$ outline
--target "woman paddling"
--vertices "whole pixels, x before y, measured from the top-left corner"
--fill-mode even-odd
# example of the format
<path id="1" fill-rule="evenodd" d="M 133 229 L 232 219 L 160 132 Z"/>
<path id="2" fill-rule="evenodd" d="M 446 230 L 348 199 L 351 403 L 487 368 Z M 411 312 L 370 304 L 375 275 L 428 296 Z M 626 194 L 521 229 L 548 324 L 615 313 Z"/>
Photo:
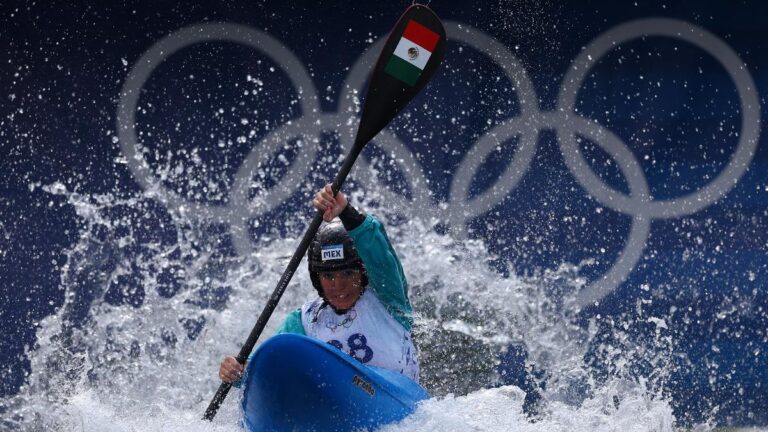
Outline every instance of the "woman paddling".
<path id="1" fill-rule="evenodd" d="M 323 212 L 324 223 L 317 232 L 308 251 L 308 259 L 310 278 L 319 296 L 288 315 L 276 333 L 301 334 L 327 342 L 365 364 L 394 370 L 418 382 L 419 368 L 417 353 L 411 338 L 412 308 L 408 296 L 408 286 L 400 261 L 391 244 L 381 223 L 373 216 L 360 213 L 349 202 L 341 191 L 334 197 L 330 185 L 326 185 L 313 198 L 314 207 Z M 232 356 L 226 356 L 221 363 L 219 375 L 222 381 L 230 383 L 239 380 L 245 368 Z M 334 221 L 337 216 L 341 221 Z"/>

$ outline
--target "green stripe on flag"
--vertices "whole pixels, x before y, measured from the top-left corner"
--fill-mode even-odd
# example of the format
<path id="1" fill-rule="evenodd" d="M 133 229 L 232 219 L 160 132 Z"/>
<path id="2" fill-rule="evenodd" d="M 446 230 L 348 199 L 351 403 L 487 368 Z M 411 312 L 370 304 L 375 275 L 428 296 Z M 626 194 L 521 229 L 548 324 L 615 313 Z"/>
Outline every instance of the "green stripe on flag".
<path id="1" fill-rule="evenodd" d="M 385 68 L 385 72 L 389 74 L 411 86 L 415 84 L 422 71 L 417 67 L 394 55 L 390 59 Z"/>

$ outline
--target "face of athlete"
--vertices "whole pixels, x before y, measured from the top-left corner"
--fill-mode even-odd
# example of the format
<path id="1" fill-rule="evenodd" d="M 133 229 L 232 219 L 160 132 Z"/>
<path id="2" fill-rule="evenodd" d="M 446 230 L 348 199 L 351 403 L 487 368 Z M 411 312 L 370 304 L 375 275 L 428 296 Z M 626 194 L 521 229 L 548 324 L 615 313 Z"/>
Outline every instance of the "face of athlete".
<path id="1" fill-rule="evenodd" d="M 341 310 L 345 310 L 351 308 L 359 298 L 362 292 L 362 283 L 360 271 L 356 269 L 347 269 L 338 271 L 322 272 L 318 274 L 321 286 L 326 300 L 335 308 Z"/>

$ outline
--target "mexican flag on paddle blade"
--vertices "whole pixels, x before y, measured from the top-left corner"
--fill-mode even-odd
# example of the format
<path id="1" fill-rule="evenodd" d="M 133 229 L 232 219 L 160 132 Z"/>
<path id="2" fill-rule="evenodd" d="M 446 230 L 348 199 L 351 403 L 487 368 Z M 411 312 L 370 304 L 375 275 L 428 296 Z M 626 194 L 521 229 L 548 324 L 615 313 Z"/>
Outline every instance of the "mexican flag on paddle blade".
<path id="1" fill-rule="evenodd" d="M 408 23 L 393 54 L 388 61 L 384 71 L 408 85 L 413 86 L 421 75 L 423 70 L 440 38 L 438 34 L 429 29 L 423 25 L 411 19 Z"/>
<path id="2" fill-rule="evenodd" d="M 397 22 L 388 37 L 371 74 L 355 142 L 361 146 L 373 139 L 423 88 L 434 75 L 442 61 L 445 53 L 446 37 L 445 29 L 437 16 L 427 6 L 415 4 L 407 9 Z"/>

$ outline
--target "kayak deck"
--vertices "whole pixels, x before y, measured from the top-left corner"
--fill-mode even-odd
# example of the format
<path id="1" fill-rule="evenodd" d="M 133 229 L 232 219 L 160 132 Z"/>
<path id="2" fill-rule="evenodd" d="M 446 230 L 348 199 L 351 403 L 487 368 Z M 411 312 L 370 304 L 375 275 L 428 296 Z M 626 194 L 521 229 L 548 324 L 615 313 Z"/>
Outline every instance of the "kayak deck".
<path id="1" fill-rule="evenodd" d="M 371 429 L 403 419 L 415 410 L 417 402 L 429 398 L 425 390 L 415 382 L 396 372 L 379 368 L 366 366 L 329 344 L 302 335 L 282 334 L 271 338 L 262 344 L 247 366 L 243 401 L 244 425 L 249 431 L 349 431 L 366 428 Z"/>

